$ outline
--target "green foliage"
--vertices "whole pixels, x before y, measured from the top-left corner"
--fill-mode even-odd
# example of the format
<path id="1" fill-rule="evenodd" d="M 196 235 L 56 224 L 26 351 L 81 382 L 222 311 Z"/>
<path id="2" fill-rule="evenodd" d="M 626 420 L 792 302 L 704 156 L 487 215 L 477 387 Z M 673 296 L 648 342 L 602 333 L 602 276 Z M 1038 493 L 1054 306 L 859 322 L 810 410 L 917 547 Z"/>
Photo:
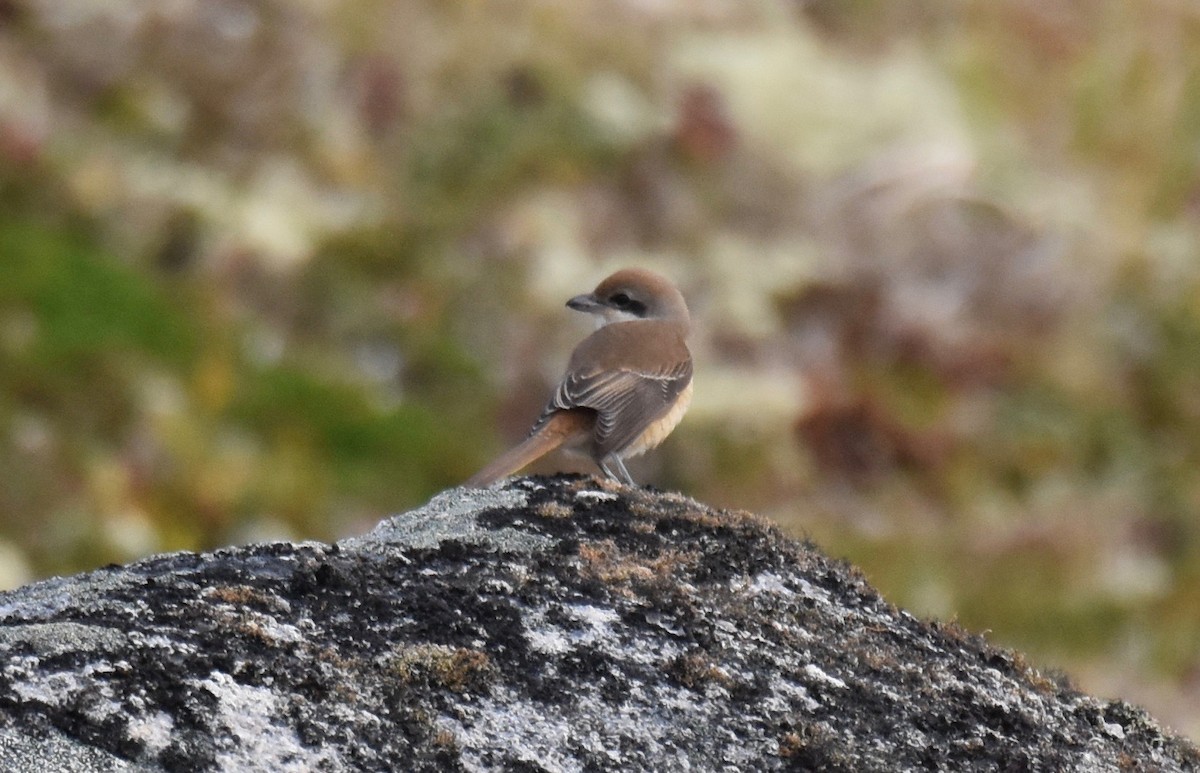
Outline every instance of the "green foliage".
<path id="1" fill-rule="evenodd" d="M 24 355 L 30 362 L 62 372 L 79 368 L 97 355 L 110 355 L 118 352 L 142 354 L 166 365 L 177 366 L 187 362 L 196 351 L 196 332 L 187 320 L 174 312 L 169 294 L 145 275 L 100 252 L 82 236 L 28 222 L 0 222 L 0 265 L 4 266 L 4 280 L 0 285 L 0 307 L 8 314 L 27 313 L 37 320 L 37 331 Z"/>

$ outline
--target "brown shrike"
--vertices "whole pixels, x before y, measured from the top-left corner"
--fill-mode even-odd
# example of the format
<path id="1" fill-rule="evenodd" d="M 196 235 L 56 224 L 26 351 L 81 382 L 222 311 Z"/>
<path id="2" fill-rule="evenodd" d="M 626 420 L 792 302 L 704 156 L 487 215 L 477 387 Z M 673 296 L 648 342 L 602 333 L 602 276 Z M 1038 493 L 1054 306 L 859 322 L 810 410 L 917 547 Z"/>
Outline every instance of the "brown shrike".
<path id="1" fill-rule="evenodd" d="M 567 307 L 595 315 L 600 328 L 580 343 L 571 356 L 566 374 L 525 441 L 506 452 L 467 481 L 466 486 L 482 488 L 514 472 L 562 445 L 586 451 L 607 476 L 636 486 L 623 461 L 655 447 L 676 427 L 687 409 L 692 395 L 692 360 L 685 342 L 691 322 L 684 298 L 670 281 L 645 269 L 623 269 L 603 280 L 592 293 L 570 298 Z"/>

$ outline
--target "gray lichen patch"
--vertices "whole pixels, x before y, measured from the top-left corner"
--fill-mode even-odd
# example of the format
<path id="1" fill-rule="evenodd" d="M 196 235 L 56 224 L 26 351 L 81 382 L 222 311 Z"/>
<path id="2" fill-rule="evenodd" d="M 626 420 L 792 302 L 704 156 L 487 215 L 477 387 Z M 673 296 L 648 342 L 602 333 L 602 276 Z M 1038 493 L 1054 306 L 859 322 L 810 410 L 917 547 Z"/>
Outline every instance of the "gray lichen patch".
<path id="1" fill-rule="evenodd" d="M 115 651 L 127 646 L 127 637 L 120 631 L 104 626 L 84 625 L 72 622 L 51 622 L 9 626 L 0 629 L 0 648 L 28 648 L 31 655 L 39 659 L 51 658 L 72 653 Z"/>
<path id="2" fill-rule="evenodd" d="M 1082 695 L 957 627 L 922 621 L 887 604 L 853 568 L 785 536 L 756 515 L 714 511 L 682 496 L 627 489 L 584 477 L 516 479 L 498 490 L 445 492 L 421 509 L 389 519 L 367 535 L 333 545 L 284 543 L 161 557 L 0 594 L 0 770 L 35 759 L 39 770 L 848 770 L 1196 770 L 1198 751 L 1135 708 Z"/>

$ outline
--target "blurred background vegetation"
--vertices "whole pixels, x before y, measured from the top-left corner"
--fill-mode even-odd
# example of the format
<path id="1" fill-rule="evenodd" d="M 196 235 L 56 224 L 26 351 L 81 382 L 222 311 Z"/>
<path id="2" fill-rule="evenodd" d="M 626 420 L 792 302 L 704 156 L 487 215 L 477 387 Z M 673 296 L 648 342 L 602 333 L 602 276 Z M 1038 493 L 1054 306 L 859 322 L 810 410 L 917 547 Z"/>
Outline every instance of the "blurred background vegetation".
<path id="1" fill-rule="evenodd" d="M 1140 702 L 1178 730 L 1200 738 L 1200 14 L 1195 3 L 1039 0 L 572 0 L 170 0 L 0 0 L 0 586 L 160 552 L 284 537 L 330 539 L 355 533 L 456 483 L 525 432 L 587 327 L 561 304 L 620 265 L 647 265 L 678 279 L 695 313 L 696 402 L 680 429 L 634 475 L 718 505 L 756 510 L 861 566 L 892 601 L 919 613 L 954 619 L 1071 676 L 1086 690 Z M 543 469 L 586 467 L 556 459 Z"/>

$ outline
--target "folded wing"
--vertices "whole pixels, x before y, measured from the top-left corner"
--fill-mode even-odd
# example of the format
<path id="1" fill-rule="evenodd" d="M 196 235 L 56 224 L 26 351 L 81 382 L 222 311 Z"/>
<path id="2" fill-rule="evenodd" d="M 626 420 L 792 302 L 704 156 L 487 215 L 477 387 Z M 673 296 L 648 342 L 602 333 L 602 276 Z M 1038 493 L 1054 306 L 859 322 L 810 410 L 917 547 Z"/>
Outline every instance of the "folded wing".
<path id="1" fill-rule="evenodd" d="M 584 343 L 589 345 L 586 357 L 576 357 L 534 428 L 535 433 L 556 411 L 584 408 L 593 410 L 597 413 L 593 439 L 596 458 L 600 460 L 612 453 L 619 453 L 637 439 L 651 423 L 668 413 L 692 379 L 692 361 L 681 336 L 666 337 L 667 348 L 645 357 L 632 357 L 622 362 L 625 353 L 639 351 L 638 347 L 628 347 L 622 338 L 639 333 L 637 322 L 604 327 Z"/>

